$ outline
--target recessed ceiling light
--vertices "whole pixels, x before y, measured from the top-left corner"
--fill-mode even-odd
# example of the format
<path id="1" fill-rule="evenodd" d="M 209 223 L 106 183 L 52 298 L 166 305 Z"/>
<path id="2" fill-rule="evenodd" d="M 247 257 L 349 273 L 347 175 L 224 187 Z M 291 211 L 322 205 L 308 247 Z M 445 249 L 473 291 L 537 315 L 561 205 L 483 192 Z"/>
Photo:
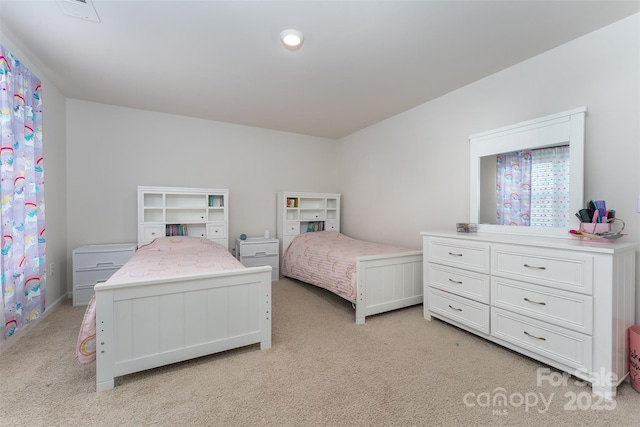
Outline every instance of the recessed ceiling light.
<path id="1" fill-rule="evenodd" d="M 286 49 L 292 50 L 298 50 L 302 45 L 304 41 L 304 36 L 300 31 L 292 29 L 281 31 L 280 38 Z"/>

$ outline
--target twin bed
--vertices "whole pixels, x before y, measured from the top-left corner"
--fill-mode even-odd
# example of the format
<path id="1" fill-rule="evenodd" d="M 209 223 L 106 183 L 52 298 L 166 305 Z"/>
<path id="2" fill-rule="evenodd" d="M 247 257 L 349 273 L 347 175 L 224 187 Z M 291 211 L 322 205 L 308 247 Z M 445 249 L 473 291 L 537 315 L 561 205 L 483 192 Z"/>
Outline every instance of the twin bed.
<path id="1" fill-rule="evenodd" d="M 107 281 L 95 285 L 95 295 L 87 308 L 78 340 L 76 356 L 79 363 L 86 364 L 96 361 L 96 390 L 101 391 L 113 388 L 116 377 L 257 343 L 263 349 L 271 348 L 271 266 L 264 266 L 247 268 L 234 258 L 225 247 L 205 238 L 181 236 L 159 237 L 140 247 L 131 259 Z M 325 288 L 350 301 L 355 306 L 356 324 L 364 323 L 366 316 L 422 303 L 422 252 L 355 240 L 337 232 L 327 231 L 304 233 L 295 238 L 283 256 L 282 271 L 284 275 Z"/>
<path id="2" fill-rule="evenodd" d="M 271 266 L 245 268 L 222 246 L 207 239 L 177 236 L 160 238 L 140 248 L 128 262 L 106 282 L 95 285 L 95 295 L 87 309 L 79 337 L 76 355 L 80 363 L 90 363 L 94 356 L 96 361 L 96 390 L 101 391 L 113 388 L 115 377 L 257 343 L 264 349 L 271 348 Z"/>
<path id="3" fill-rule="evenodd" d="M 324 288 L 351 302 L 355 308 L 355 319 L 357 324 L 363 324 L 368 316 L 423 303 L 423 259 L 422 252 L 394 246 L 381 244 L 354 239 L 335 231 L 321 231 L 298 234 L 284 252 L 281 271 L 283 275 L 292 278 Z"/>

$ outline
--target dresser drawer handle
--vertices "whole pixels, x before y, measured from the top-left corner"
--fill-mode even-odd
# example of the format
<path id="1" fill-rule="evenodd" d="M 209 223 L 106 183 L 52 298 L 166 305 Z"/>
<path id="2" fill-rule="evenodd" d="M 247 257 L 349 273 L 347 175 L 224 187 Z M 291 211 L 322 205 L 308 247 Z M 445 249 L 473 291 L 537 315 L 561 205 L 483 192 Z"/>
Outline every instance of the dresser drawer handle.
<path id="1" fill-rule="evenodd" d="M 453 310 L 459 311 L 462 312 L 463 310 L 459 308 L 456 308 L 450 305 L 448 305 L 450 309 L 451 308 Z"/>
<path id="2" fill-rule="evenodd" d="M 546 303 L 544 302 L 540 302 L 531 300 L 526 297 L 523 298 L 523 299 L 528 302 L 540 305 L 546 305 Z"/>
<path id="3" fill-rule="evenodd" d="M 459 257 L 463 256 L 463 254 L 449 252 L 448 254 L 451 256 L 454 256 Z"/>
<path id="4" fill-rule="evenodd" d="M 524 334 L 532 338 L 534 338 L 542 341 L 546 341 L 546 338 L 542 337 L 538 337 L 531 334 L 526 331 L 524 331 Z"/>
<path id="5" fill-rule="evenodd" d="M 524 264 L 524 267 L 532 269 L 542 270 L 546 270 L 546 267 L 542 266 L 533 266 L 526 264 Z"/>
<path id="6" fill-rule="evenodd" d="M 450 278 L 449 279 L 448 278 L 449 282 L 456 284 L 461 284 L 464 282 L 460 281 L 456 281 Z"/>

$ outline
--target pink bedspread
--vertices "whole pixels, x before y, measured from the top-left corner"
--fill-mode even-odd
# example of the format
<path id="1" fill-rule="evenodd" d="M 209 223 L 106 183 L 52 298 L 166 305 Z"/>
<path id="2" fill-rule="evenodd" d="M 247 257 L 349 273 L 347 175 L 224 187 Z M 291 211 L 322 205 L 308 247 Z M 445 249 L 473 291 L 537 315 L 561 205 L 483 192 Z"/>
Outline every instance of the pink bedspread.
<path id="1" fill-rule="evenodd" d="M 157 238 L 152 242 L 139 248 L 134 255 L 124 266 L 111 276 L 106 283 L 110 284 L 115 283 L 155 279 L 171 276 L 195 274 L 242 268 L 246 268 L 222 246 L 204 238 L 175 236 L 171 237 Z"/>
<path id="2" fill-rule="evenodd" d="M 245 268 L 242 264 L 229 253 L 226 248 L 207 239 L 180 236 L 157 238 L 152 242 L 139 248 L 131 259 L 107 280 L 106 284 L 122 283 L 158 279 L 166 277 L 204 273 Z M 87 306 L 76 346 L 76 359 L 78 363 L 85 365 L 95 361 L 95 315 L 95 295 Z"/>
<path id="3" fill-rule="evenodd" d="M 410 249 L 353 239 L 335 231 L 325 231 L 321 232 L 308 232 L 296 236 L 283 255 L 282 270 L 283 275 L 309 283 L 326 289 L 352 302 L 356 300 L 357 281 L 356 266 L 356 257 L 368 255 L 373 255 L 411 251 Z"/>

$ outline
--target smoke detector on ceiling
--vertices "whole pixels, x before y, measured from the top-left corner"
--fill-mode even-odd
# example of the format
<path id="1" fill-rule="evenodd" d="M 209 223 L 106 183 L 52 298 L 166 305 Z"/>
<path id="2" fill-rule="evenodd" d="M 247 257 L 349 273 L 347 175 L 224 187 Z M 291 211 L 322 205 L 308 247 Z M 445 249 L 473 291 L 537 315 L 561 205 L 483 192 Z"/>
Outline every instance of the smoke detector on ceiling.
<path id="1" fill-rule="evenodd" d="M 55 0 L 63 14 L 95 22 L 100 22 L 100 20 L 93 4 L 91 0 Z"/>

